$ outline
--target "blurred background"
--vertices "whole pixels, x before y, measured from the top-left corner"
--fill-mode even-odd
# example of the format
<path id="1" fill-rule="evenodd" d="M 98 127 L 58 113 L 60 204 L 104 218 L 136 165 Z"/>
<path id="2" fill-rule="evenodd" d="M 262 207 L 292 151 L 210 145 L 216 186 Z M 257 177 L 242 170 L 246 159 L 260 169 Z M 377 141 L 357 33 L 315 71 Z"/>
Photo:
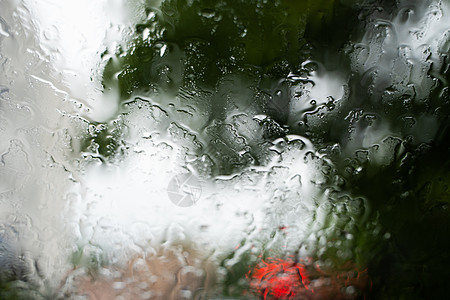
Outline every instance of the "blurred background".
<path id="1" fill-rule="evenodd" d="M 449 158 L 450 96 L 449 92 L 450 4 L 447 0 L 404 1 L 362 0 L 218 0 L 77 0 L 2 0 L 0 10 L 0 299 L 446 299 L 450 263 Z"/>

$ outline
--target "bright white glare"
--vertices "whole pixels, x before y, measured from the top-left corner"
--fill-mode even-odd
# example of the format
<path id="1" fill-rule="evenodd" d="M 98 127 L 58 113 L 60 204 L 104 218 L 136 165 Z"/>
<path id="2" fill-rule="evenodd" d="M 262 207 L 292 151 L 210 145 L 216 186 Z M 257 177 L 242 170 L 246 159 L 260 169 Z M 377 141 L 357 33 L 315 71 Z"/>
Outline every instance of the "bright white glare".
<path id="1" fill-rule="evenodd" d="M 448 1 L 422 1 L 413 6 L 405 6 L 396 13 L 391 19 L 375 18 L 369 23 L 361 43 L 355 45 L 357 49 L 351 58 L 353 71 L 368 77 L 373 76 L 374 78 L 371 88 L 377 96 L 374 101 L 399 101 L 389 99 L 398 99 L 401 94 L 414 94 L 415 101 L 422 101 L 428 97 L 437 82 L 429 74 L 446 83 L 447 80 L 440 75 L 444 61 L 442 55 L 449 52 L 450 25 L 449 21 L 450 5 Z M 348 151 L 352 152 L 362 146 L 366 147 L 377 144 L 384 148 L 382 140 L 389 136 L 399 136 L 396 129 L 391 127 L 390 123 L 377 121 L 377 126 L 371 126 L 361 129 L 356 127 L 352 135 L 352 140 L 347 145 Z M 434 117 L 427 115 L 415 117 L 415 126 L 411 131 L 414 135 L 415 143 L 430 142 L 438 129 L 437 121 Z M 389 89 L 394 87 L 396 96 Z"/>
<path id="2" fill-rule="evenodd" d="M 116 115 L 118 107 L 118 97 L 112 97 L 113 93 L 104 96 L 101 87 L 101 53 L 108 50 L 114 53 L 117 44 L 125 40 L 132 21 L 137 16 L 132 16 L 126 5 L 126 1 L 120 0 L 109 1 L 105 0 L 92 1 L 86 0 L 49 0 L 45 1 L 25 0 L 26 5 L 31 11 L 35 18 L 42 48 L 53 57 L 53 66 L 63 74 L 64 82 L 70 89 L 71 96 L 91 109 L 82 113 L 91 120 L 102 122 L 110 119 Z"/>

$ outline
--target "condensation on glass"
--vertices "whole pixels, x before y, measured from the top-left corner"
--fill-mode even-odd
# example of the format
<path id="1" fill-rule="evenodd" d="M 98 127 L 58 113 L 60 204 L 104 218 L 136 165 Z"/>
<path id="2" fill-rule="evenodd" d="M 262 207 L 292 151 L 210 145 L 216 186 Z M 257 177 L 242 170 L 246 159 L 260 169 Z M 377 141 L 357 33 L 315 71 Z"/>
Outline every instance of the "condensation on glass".
<path id="1" fill-rule="evenodd" d="M 441 291 L 435 285 L 449 260 L 446 250 L 449 224 L 449 97 L 450 4 L 446 1 L 358 1 L 171 0 L 57 1 L 8 0 L 0 2 L 0 299 L 346 299 L 424 296 L 439 298 Z"/>

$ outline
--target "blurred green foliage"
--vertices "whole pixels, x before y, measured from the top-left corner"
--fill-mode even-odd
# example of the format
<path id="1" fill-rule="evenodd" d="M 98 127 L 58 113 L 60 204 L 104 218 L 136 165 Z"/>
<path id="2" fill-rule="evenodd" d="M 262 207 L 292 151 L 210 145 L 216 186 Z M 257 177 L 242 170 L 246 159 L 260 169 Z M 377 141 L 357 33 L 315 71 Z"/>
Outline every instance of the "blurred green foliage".
<path id="1" fill-rule="evenodd" d="M 209 151 L 204 152 L 215 162 L 215 174 L 231 174 L 251 163 L 260 164 L 261 143 L 283 135 L 288 132 L 283 126 L 287 120 L 289 101 L 289 83 L 286 79 L 291 72 L 295 73 L 302 69 L 302 63 L 324 49 L 331 50 L 330 45 L 337 51 L 346 42 L 356 23 L 358 7 L 365 1 L 307 0 L 298 1 L 286 0 L 271 1 L 259 0 L 224 0 L 220 1 L 202 0 L 185 1 L 167 0 L 160 4 L 149 0 L 144 4 L 148 19 L 136 26 L 135 35 L 129 44 L 112 53 L 102 54 L 107 61 L 103 76 L 104 89 L 119 92 L 121 104 L 132 101 L 134 97 L 164 95 L 168 99 L 179 96 L 183 105 L 194 107 L 196 115 L 206 115 L 208 128 L 198 126 L 190 129 L 200 134 Z M 262 140 L 252 140 L 240 135 L 234 137 L 235 141 L 245 138 L 246 142 L 254 144 L 245 145 L 248 152 L 245 157 L 233 157 L 232 152 L 243 147 L 229 142 L 221 146 L 215 142 L 226 137 L 229 132 L 224 121 L 230 108 L 235 108 L 245 113 L 269 115 L 261 126 L 263 130 Z M 81 150 L 96 153 L 95 148 L 100 156 L 109 157 L 117 152 L 122 144 L 112 139 L 115 129 L 109 123 L 103 123 L 104 129 L 99 133 L 88 135 Z M 160 103 L 164 107 L 170 103 Z"/>
<path id="2" fill-rule="evenodd" d="M 306 28 L 313 33 L 320 32 L 334 20 L 334 7 L 342 7 L 335 0 L 312 1 L 308 0 L 300 1 L 282 0 L 274 1 L 252 0 L 224 0 L 220 1 L 204 0 L 183 1 L 169 0 L 162 2 L 161 7 L 154 7 L 149 0 L 146 13 L 151 17 L 144 23 L 136 25 L 137 36 L 124 52 L 115 53 L 118 57 L 111 59 L 104 72 L 105 87 L 117 78 L 122 98 L 128 98 L 131 94 L 143 89 L 156 86 L 164 91 L 177 93 L 179 87 L 183 85 L 214 89 L 220 77 L 226 74 L 241 71 L 248 67 L 257 69 L 260 74 L 266 74 L 272 77 L 281 77 L 298 68 L 300 63 L 306 58 L 302 51 L 306 42 L 304 38 Z M 339 14 L 339 19 L 350 16 Z M 345 35 L 346 31 L 342 28 L 339 33 Z"/>

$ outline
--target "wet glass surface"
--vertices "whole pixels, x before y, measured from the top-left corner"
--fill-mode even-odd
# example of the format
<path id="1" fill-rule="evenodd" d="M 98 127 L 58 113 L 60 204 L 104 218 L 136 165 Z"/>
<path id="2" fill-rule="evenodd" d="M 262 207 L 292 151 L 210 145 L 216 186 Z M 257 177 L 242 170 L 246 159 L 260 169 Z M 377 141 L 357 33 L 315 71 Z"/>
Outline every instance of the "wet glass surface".
<path id="1" fill-rule="evenodd" d="M 0 4 L 0 299 L 446 299 L 450 262 L 450 194 L 450 96 L 449 92 L 450 8 L 449 1 L 305 0 L 300 1 L 232 0 L 141 0 L 59 1 L 4 0 Z"/>

